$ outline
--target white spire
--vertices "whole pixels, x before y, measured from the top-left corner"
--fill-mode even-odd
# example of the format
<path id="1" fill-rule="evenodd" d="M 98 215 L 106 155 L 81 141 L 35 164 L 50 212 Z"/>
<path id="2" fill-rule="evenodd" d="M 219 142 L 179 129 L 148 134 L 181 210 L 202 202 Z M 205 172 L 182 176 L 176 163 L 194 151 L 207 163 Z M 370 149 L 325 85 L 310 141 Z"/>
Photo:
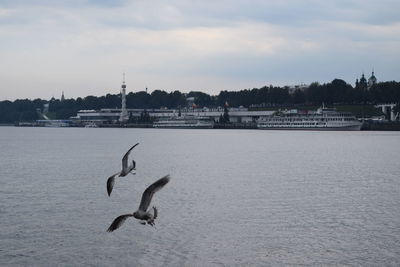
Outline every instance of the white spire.
<path id="1" fill-rule="evenodd" d="M 128 113 L 126 109 L 126 92 L 125 77 L 125 73 L 123 73 L 123 80 L 121 88 L 121 97 L 122 101 L 121 110 L 120 119 L 119 117 L 120 122 L 126 122 L 128 119 Z"/>

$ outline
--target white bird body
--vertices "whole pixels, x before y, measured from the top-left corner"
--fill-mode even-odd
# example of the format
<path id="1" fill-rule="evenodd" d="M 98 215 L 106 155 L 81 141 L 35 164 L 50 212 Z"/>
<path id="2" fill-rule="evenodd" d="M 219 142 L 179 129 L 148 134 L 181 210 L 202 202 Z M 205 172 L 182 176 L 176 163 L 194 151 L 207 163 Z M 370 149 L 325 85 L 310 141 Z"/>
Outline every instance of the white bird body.
<path id="1" fill-rule="evenodd" d="M 154 193 L 158 191 L 167 184 L 170 180 L 170 176 L 166 175 L 155 182 L 148 187 L 143 193 L 139 207 L 139 209 L 131 214 L 126 214 L 118 216 L 111 224 L 107 231 L 111 232 L 117 229 L 124 223 L 127 218 L 132 217 L 141 220 L 143 224 L 148 224 L 154 227 L 154 221 L 158 215 L 158 211 L 156 207 L 153 207 L 153 213 L 148 212 L 147 210 L 151 202 Z"/>

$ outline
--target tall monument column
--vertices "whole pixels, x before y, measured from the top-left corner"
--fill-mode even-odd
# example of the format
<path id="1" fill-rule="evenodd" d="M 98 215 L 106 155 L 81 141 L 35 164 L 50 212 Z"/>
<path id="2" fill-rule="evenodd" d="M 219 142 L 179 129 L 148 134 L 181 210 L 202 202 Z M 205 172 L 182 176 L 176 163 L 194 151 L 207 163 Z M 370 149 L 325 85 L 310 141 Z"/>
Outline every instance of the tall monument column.
<path id="1" fill-rule="evenodd" d="M 121 112 L 119 120 L 121 122 L 126 122 L 128 119 L 129 118 L 128 113 L 126 107 L 126 92 L 125 77 L 125 73 L 123 73 L 123 82 L 121 88 L 121 100 L 122 98 Z"/>

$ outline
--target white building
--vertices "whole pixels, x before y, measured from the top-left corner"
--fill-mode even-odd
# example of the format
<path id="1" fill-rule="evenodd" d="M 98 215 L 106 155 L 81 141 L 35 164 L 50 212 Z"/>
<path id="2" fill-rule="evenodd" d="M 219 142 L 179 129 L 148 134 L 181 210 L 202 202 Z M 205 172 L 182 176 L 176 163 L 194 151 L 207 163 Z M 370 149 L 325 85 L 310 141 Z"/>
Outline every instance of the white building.
<path id="1" fill-rule="evenodd" d="M 182 117 L 191 116 L 205 118 L 218 122 L 220 118 L 224 113 L 224 108 L 215 108 L 211 109 L 207 108 L 195 109 L 188 108 L 186 109 L 150 109 L 146 110 L 153 119 L 164 119 L 178 117 L 180 112 Z M 72 120 L 84 123 L 93 123 L 100 124 L 115 123 L 120 121 L 121 109 L 102 109 L 100 110 L 79 110 L 76 117 L 71 117 Z M 231 122 L 252 122 L 263 116 L 271 116 L 275 111 L 250 111 L 246 108 L 229 108 L 229 116 Z M 127 117 L 131 116 L 134 117 L 140 117 L 144 110 L 145 109 L 126 109 Z"/>
<path id="2" fill-rule="evenodd" d="M 396 114 L 393 109 L 397 105 L 395 104 L 379 104 L 374 107 L 380 108 L 385 115 L 386 119 L 390 121 L 399 120 L 400 120 L 400 116 L 398 112 Z"/>

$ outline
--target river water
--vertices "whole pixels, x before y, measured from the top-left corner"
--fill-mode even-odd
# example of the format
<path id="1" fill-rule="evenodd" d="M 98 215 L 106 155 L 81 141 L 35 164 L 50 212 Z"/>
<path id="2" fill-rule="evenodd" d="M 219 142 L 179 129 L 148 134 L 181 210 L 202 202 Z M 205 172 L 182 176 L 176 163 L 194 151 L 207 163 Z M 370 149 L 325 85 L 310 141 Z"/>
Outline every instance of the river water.
<path id="1" fill-rule="evenodd" d="M 63 128 L 30 128 L 0 127 L 0 266 L 280 266 L 307 265 L 400 266 L 400 132 L 342 132 L 234 130 L 113 129 Z M 121 228 L 112 233 L 105 232 L 115 217 L 135 211 L 138 207 L 143 190 L 157 179 L 167 174 L 171 175 L 171 182 L 154 195 L 152 204 L 160 210 L 155 227 L 140 225 L 135 219 L 129 218 Z M 111 198 L 106 193 L 106 179 L 121 168 L 121 159 L 126 150 L 137 142 L 141 143 L 130 153 L 137 163 L 137 174 L 117 179 Z"/>

